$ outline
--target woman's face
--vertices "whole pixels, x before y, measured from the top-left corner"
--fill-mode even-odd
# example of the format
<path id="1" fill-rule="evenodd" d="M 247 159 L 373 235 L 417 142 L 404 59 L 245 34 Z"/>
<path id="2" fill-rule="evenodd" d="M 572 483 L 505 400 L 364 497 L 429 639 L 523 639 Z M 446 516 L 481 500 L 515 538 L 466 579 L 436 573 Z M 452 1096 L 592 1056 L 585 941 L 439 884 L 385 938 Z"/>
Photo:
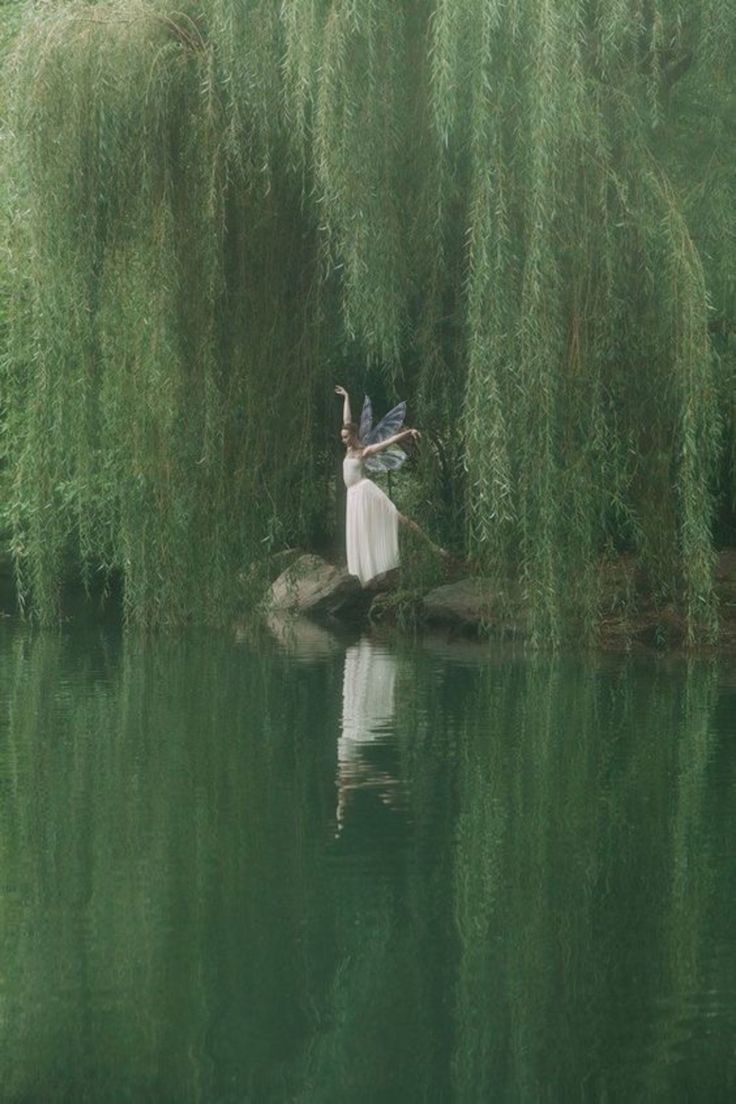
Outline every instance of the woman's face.
<path id="1" fill-rule="evenodd" d="M 346 447 L 350 447 L 352 436 L 350 430 L 346 428 L 342 428 L 340 436 L 343 443 Z"/>

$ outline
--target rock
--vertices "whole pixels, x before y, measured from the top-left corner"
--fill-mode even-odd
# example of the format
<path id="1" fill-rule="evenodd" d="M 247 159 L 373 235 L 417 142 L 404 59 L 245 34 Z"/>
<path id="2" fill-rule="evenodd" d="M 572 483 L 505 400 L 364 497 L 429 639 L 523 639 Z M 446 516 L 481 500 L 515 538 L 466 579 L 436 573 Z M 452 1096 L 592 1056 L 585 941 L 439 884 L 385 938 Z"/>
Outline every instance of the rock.
<path id="1" fill-rule="evenodd" d="M 528 618 L 520 603 L 516 588 L 507 592 L 499 599 L 498 592 L 489 580 L 477 577 L 467 577 L 434 589 L 427 594 L 423 601 L 424 618 L 429 622 L 440 623 L 462 631 L 476 632 L 481 631 L 498 639 L 524 639 L 528 634 Z"/>
<path id="2" fill-rule="evenodd" d="M 288 568 L 292 566 L 303 554 L 303 550 L 296 548 L 290 548 L 272 554 L 269 558 L 268 565 L 269 577 L 272 582 Z"/>
<path id="3" fill-rule="evenodd" d="M 289 611 L 319 615 L 343 614 L 347 609 L 364 607 L 373 595 L 364 591 L 357 578 L 348 574 L 346 570 L 330 564 L 318 556 L 308 553 L 301 556 L 283 572 L 272 584 L 268 606 L 270 611 Z"/>
<path id="4" fill-rule="evenodd" d="M 488 581 L 480 578 L 464 578 L 452 583 L 441 586 L 429 592 L 423 599 L 424 613 L 428 620 L 446 622 L 469 626 L 476 626 L 489 621 L 492 617 L 493 596 Z"/>

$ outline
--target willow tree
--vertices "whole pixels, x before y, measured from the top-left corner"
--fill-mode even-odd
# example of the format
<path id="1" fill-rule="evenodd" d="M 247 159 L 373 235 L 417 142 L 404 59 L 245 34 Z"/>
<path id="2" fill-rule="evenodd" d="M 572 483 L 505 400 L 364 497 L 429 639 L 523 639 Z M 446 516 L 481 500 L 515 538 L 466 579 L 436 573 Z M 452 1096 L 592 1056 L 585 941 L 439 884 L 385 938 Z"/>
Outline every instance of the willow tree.
<path id="1" fill-rule="evenodd" d="M 5 375 L 5 449 L 13 486 L 7 513 L 22 594 L 45 616 L 54 616 L 62 567 L 72 559 L 86 572 L 122 570 L 128 618 L 145 623 L 223 616 L 239 568 L 288 543 L 311 541 L 330 532 L 330 384 L 337 369 L 355 388 L 367 379 L 407 398 L 429 437 L 419 470 L 428 516 L 482 571 L 520 580 L 538 635 L 555 637 L 563 624 L 596 619 L 596 566 L 607 551 L 635 550 L 661 598 L 683 603 L 692 637 L 714 626 L 712 587 L 714 483 L 730 401 L 715 366 L 731 324 L 733 279 L 726 244 L 734 229 L 733 188 L 724 141 L 734 89 L 736 16 L 724 0 L 412 0 L 210 0 L 196 4 L 110 2 L 33 5 L 7 69 L 12 96 L 13 285 Z"/>

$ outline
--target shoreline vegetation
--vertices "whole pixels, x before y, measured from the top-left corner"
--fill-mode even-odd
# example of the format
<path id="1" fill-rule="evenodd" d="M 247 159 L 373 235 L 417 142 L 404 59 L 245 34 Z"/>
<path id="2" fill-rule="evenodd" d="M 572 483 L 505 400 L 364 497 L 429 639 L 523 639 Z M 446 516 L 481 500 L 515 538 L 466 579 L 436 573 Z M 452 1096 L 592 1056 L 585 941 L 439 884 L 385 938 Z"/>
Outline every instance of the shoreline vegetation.
<path id="1" fill-rule="evenodd" d="M 241 575 L 240 583 L 247 598 L 232 614 L 236 635 L 250 635 L 264 625 L 278 640 L 300 632 L 311 640 L 311 632 L 298 627 L 308 622 L 338 632 L 387 628 L 408 636 L 442 632 L 448 639 L 508 644 L 544 651 L 547 641 L 536 639 L 517 583 L 509 583 L 505 592 L 498 589 L 498 581 L 467 573 L 467 566 L 458 562 L 421 575 L 399 569 L 363 588 L 341 565 L 314 554 L 291 549 L 272 557 L 270 573 L 273 582 L 264 584 L 260 602 L 252 602 L 253 581 Z M 630 556 L 598 565 L 598 620 L 592 625 L 572 626 L 558 646 L 600 652 L 642 652 L 712 657 L 736 655 L 736 547 L 720 550 L 716 560 L 714 589 L 718 613 L 718 632 L 710 642 L 688 642 L 686 619 L 672 602 L 658 601 L 647 585 L 646 577 Z M 122 578 L 112 578 L 105 588 L 86 591 L 69 576 L 65 584 L 59 624 L 87 624 L 98 617 L 117 625 L 123 624 Z M 23 620 L 14 583 L 12 556 L 0 556 L 0 618 Z M 24 620 L 37 624 L 32 613 Z"/>
<path id="2" fill-rule="evenodd" d="M 335 549 L 341 527 L 334 380 L 386 407 L 403 398 L 424 439 L 396 493 L 400 509 L 522 615 L 531 641 L 543 646 L 619 632 L 620 612 L 648 618 L 647 633 L 705 648 L 728 635 L 730 604 L 721 596 L 719 549 L 736 546 L 736 179 L 733 173 L 733 106 L 736 102 L 736 7 L 731 0 L 564 0 L 503 5 L 480 0 L 374 0 L 364 3 L 125 0 L 2 4 L 14 19 L 0 46 L 0 529 L 7 537 L 20 604 L 43 624 L 58 622 L 69 568 L 85 588 L 113 587 L 130 628 L 227 624 L 237 604 L 258 604 L 272 559 L 284 548 Z M 412 551 L 397 589 L 376 602 L 385 617 L 411 622 L 433 573 Z M 601 594 L 620 573 L 622 599 L 601 608 Z"/>
<path id="3" fill-rule="evenodd" d="M 400 570 L 364 589 L 345 571 L 312 554 L 293 552 L 293 560 L 275 580 L 262 607 L 266 620 L 306 617 L 327 623 L 390 624 L 406 630 L 419 631 L 443 626 L 452 634 L 490 640 L 537 644 L 518 586 L 510 585 L 504 594 L 493 580 L 468 575 L 460 563 L 445 572 L 446 578 L 425 589 L 403 586 Z M 707 644 L 688 643 L 686 620 L 672 603 L 658 601 L 647 587 L 646 578 L 631 558 L 622 558 L 599 565 L 599 619 L 593 627 L 578 626 L 564 642 L 603 651 L 651 650 L 656 651 L 686 651 L 697 656 L 736 653 L 736 548 L 722 550 L 716 561 L 715 592 L 719 615 L 718 634 Z"/>

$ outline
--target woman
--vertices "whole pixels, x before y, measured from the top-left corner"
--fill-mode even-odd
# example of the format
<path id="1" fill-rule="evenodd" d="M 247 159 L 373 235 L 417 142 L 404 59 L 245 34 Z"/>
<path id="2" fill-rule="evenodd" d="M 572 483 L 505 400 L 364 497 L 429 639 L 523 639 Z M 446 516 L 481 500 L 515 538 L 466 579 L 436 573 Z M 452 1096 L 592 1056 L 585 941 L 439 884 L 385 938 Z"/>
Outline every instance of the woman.
<path id="1" fill-rule="evenodd" d="M 400 514 L 395 505 L 374 482 L 364 475 L 364 463 L 378 454 L 391 449 L 396 456 L 396 445 L 405 440 L 419 440 L 421 434 L 415 429 L 405 429 L 374 443 L 362 442 L 356 423 L 352 421 L 349 396 L 346 390 L 338 384 L 334 392 L 343 399 L 343 423 L 341 438 L 346 448 L 346 453 L 343 463 L 343 476 L 347 491 L 346 528 L 346 547 L 349 573 L 357 576 L 363 587 L 372 579 L 399 566 L 398 533 L 399 522 L 421 532 L 416 524 Z"/>

